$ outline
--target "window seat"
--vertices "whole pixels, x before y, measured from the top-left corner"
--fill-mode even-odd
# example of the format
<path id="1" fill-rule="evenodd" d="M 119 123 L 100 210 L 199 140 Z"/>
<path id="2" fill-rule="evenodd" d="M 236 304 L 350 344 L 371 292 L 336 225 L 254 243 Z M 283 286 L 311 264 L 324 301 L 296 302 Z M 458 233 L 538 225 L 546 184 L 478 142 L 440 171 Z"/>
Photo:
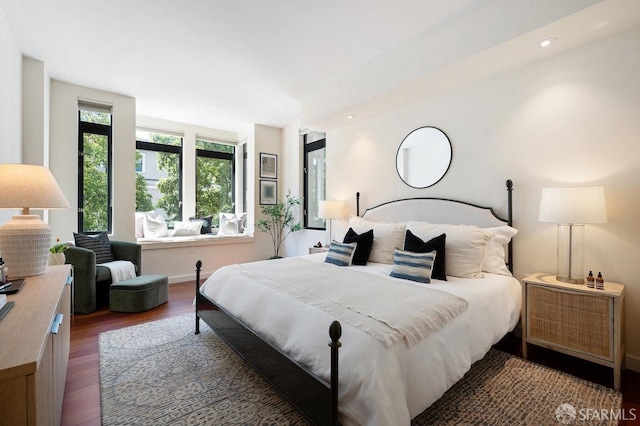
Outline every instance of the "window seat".
<path id="1" fill-rule="evenodd" d="M 144 274 L 150 274 L 165 275 L 169 277 L 169 284 L 195 280 L 195 265 L 197 260 L 202 260 L 204 267 L 201 277 L 206 278 L 220 267 L 229 264 L 250 262 L 264 259 L 265 255 L 256 242 L 258 238 L 251 232 L 235 235 L 207 235 L 152 238 L 138 238 L 142 251 L 142 270 Z"/>
<path id="2" fill-rule="evenodd" d="M 177 247 L 187 247 L 202 246 L 224 244 L 229 244 L 250 243 L 254 242 L 254 236 L 251 234 L 225 235 L 203 234 L 192 236 L 173 236 L 154 238 L 137 238 L 137 243 L 141 245 L 143 250 L 163 249 Z"/>

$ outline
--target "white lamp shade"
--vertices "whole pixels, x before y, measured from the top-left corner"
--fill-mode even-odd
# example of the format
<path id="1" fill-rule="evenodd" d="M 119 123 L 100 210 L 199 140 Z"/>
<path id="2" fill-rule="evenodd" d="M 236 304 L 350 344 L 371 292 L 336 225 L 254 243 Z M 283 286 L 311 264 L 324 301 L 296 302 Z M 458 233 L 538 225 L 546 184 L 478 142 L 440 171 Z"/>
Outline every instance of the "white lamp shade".
<path id="1" fill-rule="evenodd" d="M 34 165 L 22 164 L 0 164 L 0 181 L 2 188 L 0 199 L 0 208 L 5 209 L 64 209 L 71 208 L 69 204 L 50 171 L 46 167 Z"/>
<path id="2" fill-rule="evenodd" d="M 603 186 L 594 186 L 592 187 L 567 187 L 543 188 L 541 197 L 539 215 L 539 221 L 566 224 L 581 224 L 606 223 L 607 219 L 605 198 Z"/>
<path id="3" fill-rule="evenodd" d="M 325 200 L 320 200 L 318 206 L 318 217 L 322 219 L 340 219 L 345 217 L 345 203 L 339 201 Z"/>
<path id="4" fill-rule="evenodd" d="M 29 215 L 29 209 L 59 209 L 70 208 L 69 204 L 50 171 L 46 167 L 23 164 L 0 164 L 0 183 L 2 187 L 0 198 L 0 209 L 22 209 L 23 214 L 14 216 L 11 221 L 0 226 L 0 255 L 8 268 L 9 277 L 22 277 L 42 274 L 46 269 L 51 238 L 51 230 L 48 224 L 42 221 L 38 215 Z"/>

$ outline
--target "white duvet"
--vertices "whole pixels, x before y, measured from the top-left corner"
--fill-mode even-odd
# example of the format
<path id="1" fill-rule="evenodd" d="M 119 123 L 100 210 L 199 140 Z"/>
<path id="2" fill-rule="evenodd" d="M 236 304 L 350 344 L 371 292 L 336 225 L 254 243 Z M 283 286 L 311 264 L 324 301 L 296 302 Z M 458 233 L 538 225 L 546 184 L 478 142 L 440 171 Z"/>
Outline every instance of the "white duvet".
<path id="1" fill-rule="evenodd" d="M 409 425 L 411 420 L 436 401 L 469 370 L 470 366 L 484 356 L 490 348 L 518 323 L 521 303 L 521 286 L 515 278 L 485 273 L 485 278 L 465 279 L 448 277 L 448 281 L 433 280 L 429 286 L 461 297 L 470 303 L 467 309 L 440 329 L 420 342 L 410 347 L 403 341 L 397 342 L 388 348 L 368 334 L 343 322 L 339 365 L 340 395 L 340 422 L 345 425 Z M 318 375 L 329 381 L 330 366 L 328 329 L 334 318 L 329 314 L 236 273 L 233 268 L 220 268 L 201 286 L 202 293 L 237 317 L 266 339 L 273 343 Z M 364 267 L 351 267 L 366 272 L 387 277 L 392 285 L 397 279 L 388 276 L 392 265 L 370 263 Z M 325 253 L 302 257 L 309 261 L 324 261 Z"/>

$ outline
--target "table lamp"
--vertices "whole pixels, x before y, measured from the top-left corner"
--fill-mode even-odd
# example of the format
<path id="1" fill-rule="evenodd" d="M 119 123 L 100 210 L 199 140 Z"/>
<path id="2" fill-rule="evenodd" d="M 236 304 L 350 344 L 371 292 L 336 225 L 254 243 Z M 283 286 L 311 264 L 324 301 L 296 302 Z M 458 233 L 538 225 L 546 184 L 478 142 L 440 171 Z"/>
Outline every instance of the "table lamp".
<path id="1" fill-rule="evenodd" d="M 12 220 L 0 226 L 0 255 L 8 268 L 8 274 L 13 278 L 23 277 L 43 274 L 47 266 L 49 250 L 52 241 L 51 236 L 51 230 L 48 224 L 41 220 L 40 216 L 28 214 L 30 209 L 42 210 L 49 209 L 66 209 L 71 207 L 50 171 L 46 167 L 34 165 L 20 164 L 0 164 L 0 209 L 22 209 L 22 214 L 13 216 Z"/>
<path id="2" fill-rule="evenodd" d="M 332 236 L 331 221 L 334 219 L 340 219 L 345 217 L 345 203 L 339 201 L 327 200 L 320 200 L 318 203 L 318 217 L 322 219 L 328 219 L 329 237 L 329 242 L 333 241 L 332 240 Z"/>
<path id="3" fill-rule="evenodd" d="M 557 223 L 557 280 L 562 282 L 578 284 L 584 283 L 584 224 L 607 223 L 606 206 L 603 186 L 594 187 L 569 187 L 543 188 L 540 202 L 539 221 Z"/>

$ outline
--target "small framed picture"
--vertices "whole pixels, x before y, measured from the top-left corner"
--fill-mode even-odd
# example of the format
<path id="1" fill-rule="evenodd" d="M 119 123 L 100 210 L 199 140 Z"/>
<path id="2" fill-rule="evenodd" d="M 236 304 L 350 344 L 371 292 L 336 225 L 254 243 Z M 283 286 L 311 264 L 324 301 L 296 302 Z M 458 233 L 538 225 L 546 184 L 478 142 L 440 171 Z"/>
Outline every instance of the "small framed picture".
<path id="1" fill-rule="evenodd" d="M 260 180 L 260 205 L 273 205 L 277 204 L 277 181 L 272 181 Z"/>
<path id="2" fill-rule="evenodd" d="M 277 179 L 277 155 L 273 154 L 264 153 L 260 153 L 260 178 Z"/>

